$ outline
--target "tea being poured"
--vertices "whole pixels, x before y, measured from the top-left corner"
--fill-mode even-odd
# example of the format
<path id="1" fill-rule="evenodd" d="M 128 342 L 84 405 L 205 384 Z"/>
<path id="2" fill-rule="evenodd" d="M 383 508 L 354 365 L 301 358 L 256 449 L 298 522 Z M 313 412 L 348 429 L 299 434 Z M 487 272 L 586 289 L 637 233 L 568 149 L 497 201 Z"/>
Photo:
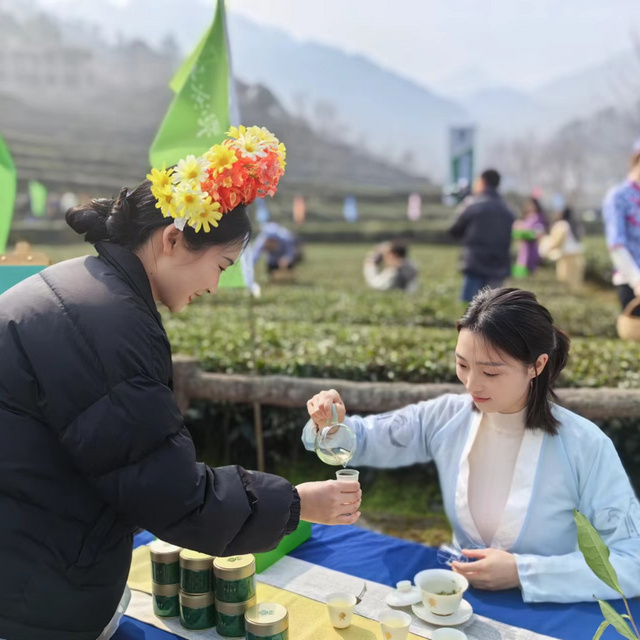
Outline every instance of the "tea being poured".
<path id="1" fill-rule="evenodd" d="M 347 467 L 345 466 L 353 456 L 355 452 L 357 444 L 357 438 L 353 431 L 345 424 L 338 422 L 337 410 L 335 405 L 332 405 L 332 412 L 333 422 L 317 432 L 314 445 L 315 452 L 322 461 L 330 465 Z"/>

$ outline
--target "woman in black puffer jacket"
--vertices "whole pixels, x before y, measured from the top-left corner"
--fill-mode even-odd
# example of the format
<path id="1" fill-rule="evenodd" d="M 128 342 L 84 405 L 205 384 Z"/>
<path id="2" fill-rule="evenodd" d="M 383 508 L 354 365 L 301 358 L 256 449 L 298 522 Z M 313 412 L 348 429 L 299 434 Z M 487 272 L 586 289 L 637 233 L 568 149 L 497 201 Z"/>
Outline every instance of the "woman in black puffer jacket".
<path id="1" fill-rule="evenodd" d="M 0 638 L 7 640 L 96 640 L 110 621 L 124 591 L 131 558 L 133 532 L 141 526 L 170 543 L 218 556 L 269 550 L 297 526 L 299 519 L 345 525 L 359 518 L 360 485 L 330 481 L 293 486 L 280 477 L 232 466 L 214 469 L 196 461 L 194 447 L 172 393 L 171 351 L 155 302 L 162 302 L 172 311 L 183 309 L 194 296 L 216 291 L 221 272 L 236 261 L 252 230 L 243 203 L 224 215 L 209 232 L 178 224 L 158 210 L 150 182 L 145 181 L 129 195 L 124 188 L 116 200 L 98 200 L 67 212 L 67 222 L 97 248 L 98 255 L 66 261 L 42 271 L 0 296 Z"/>

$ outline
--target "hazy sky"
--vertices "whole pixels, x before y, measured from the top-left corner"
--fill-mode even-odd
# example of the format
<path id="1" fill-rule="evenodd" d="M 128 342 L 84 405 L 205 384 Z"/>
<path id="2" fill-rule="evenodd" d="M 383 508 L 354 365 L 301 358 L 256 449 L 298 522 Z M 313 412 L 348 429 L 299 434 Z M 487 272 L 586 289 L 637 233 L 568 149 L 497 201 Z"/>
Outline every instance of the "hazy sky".
<path id="1" fill-rule="evenodd" d="M 640 0 L 227 0 L 229 9 L 243 14 L 259 22 L 279 27 L 301 39 L 309 39 L 363 54 L 384 66 L 427 85 L 434 85 L 451 74 L 474 68 L 497 82 L 527 89 L 534 88 L 561 75 L 604 60 L 631 47 L 631 33 L 640 34 Z M 102 0 L 123 4 L 134 0 Z M 49 5 L 66 0 L 41 0 Z M 198 0 L 204 4 L 212 4 L 212 0 Z"/>

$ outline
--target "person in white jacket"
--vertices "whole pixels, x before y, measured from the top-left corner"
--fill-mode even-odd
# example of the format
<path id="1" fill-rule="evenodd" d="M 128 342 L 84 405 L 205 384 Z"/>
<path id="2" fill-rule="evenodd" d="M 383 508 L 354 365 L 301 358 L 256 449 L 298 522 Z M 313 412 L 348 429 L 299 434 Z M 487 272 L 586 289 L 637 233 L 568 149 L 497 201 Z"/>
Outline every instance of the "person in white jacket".
<path id="1" fill-rule="evenodd" d="M 450 394 L 379 415 L 345 417 L 346 408 L 337 390 L 323 391 L 308 401 L 309 420 L 302 435 L 306 447 L 311 449 L 316 428 L 330 420 L 334 403 L 339 417 L 357 434 L 357 449 L 349 465 L 393 468 L 434 461 L 438 470 L 445 509 L 454 532 L 454 542 L 474 563 L 452 563 L 453 570 L 464 575 L 475 588 L 496 590 L 520 587 L 525 602 L 570 602 L 621 597 L 592 574 L 578 548 L 574 508 L 587 516 L 611 550 L 611 560 L 627 598 L 640 596 L 640 505 L 611 440 L 593 423 L 555 404 L 554 384 L 567 361 L 570 341 L 566 334 L 555 327 L 551 315 L 529 291 L 502 289 L 480 291 L 458 324 L 458 340 L 455 355 L 458 376 L 468 393 L 461 395 Z"/>

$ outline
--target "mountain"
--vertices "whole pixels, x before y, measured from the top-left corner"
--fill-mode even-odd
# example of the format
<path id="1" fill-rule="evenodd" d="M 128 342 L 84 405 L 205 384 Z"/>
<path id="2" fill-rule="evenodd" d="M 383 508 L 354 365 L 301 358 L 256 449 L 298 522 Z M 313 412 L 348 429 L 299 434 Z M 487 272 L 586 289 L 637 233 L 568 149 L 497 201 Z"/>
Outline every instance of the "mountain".
<path id="1" fill-rule="evenodd" d="M 298 41 L 283 32 L 256 24 L 240 16 L 233 15 L 230 20 L 230 39 L 232 43 L 233 62 L 237 75 L 247 81 L 265 84 L 275 92 L 289 109 L 336 136 L 362 144 L 378 154 L 396 159 L 404 152 L 409 151 L 414 155 L 420 168 L 441 176 L 446 163 L 445 152 L 449 125 L 469 122 L 469 116 L 460 105 L 378 66 L 362 56 L 352 55 L 328 46 Z"/>
<path id="2" fill-rule="evenodd" d="M 447 77 L 436 86 L 445 95 L 458 101 L 481 126 L 490 137 L 506 137 L 535 131 L 539 136 L 549 135 L 578 117 L 590 117 L 610 107 L 626 109 L 640 99 L 640 55 L 633 51 L 628 51 L 591 66 L 563 76 L 530 91 L 518 90 L 508 86 L 498 86 L 479 69 L 467 69 Z"/>
<path id="3" fill-rule="evenodd" d="M 447 76 L 434 85 L 434 90 L 419 85 L 360 56 L 348 54 L 339 49 L 300 40 L 282 30 L 255 23 L 240 15 L 229 13 L 229 28 L 234 70 L 237 77 L 246 83 L 267 86 L 288 113 L 299 120 L 303 120 L 325 140 L 357 147 L 363 152 L 376 155 L 390 165 L 395 165 L 440 179 L 447 173 L 447 130 L 451 124 L 476 123 L 479 130 L 478 156 L 481 161 L 486 147 L 509 138 L 533 134 L 540 138 L 552 137 L 564 125 L 580 117 L 588 117 L 613 104 L 618 107 L 640 95 L 640 58 L 630 52 L 557 79 L 531 91 L 525 91 L 499 84 L 478 65 Z M 113 5 L 105 0 L 59 0 L 52 8 L 67 21 L 67 38 L 83 38 L 82 43 L 98 51 L 105 46 L 102 39 L 88 34 L 99 33 L 112 43 L 123 37 L 140 39 L 166 53 L 174 44 L 184 53 L 192 48 L 211 19 L 213 0 L 208 5 L 198 0 L 181 0 L 179 12 L 174 0 L 135 0 L 124 6 Z M 32 13 L 40 0 L 0 0 L 14 11 Z M 93 32 L 78 28 L 81 22 L 92 25 Z"/>
<path id="4" fill-rule="evenodd" d="M 336 48 L 297 40 L 283 31 L 255 23 L 239 15 L 229 13 L 229 30 L 234 72 L 239 79 L 250 84 L 258 83 L 271 89 L 287 110 L 304 119 L 325 137 L 356 145 L 391 163 L 412 164 L 417 171 L 442 177 L 446 165 L 447 131 L 451 124 L 467 123 L 468 115 L 460 105 L 379 66 L 362 56 L 350 55 Z M 137 0 L 123 7 L 94 1 L 55 4 L 56 14 L 76 24 L 80 21 L 99 26 L 104 36 L 113 42 L 117 40 L 116 32 L 128 38 L 141 38 L 159 48 L 169 35 L 185 52 L 193 46 L 212 18 L 212 9 L 195 0 L 181 0 L 179 12 L 174 0 Z"/>
<path id="5" fill-rule="evenodd" d="M 565 122 L 568 115 L 558 106 L 552 106 L 541 100 L 537 99 L 526 92 L 506 87 L 497 86 L 490 88 L 484 89 L 460 99 L 461 103 L 465 106 L 476 122 L 480 123 L 485 132 L 491 136 L 507 137 L 531 130 L 549 132 Z"/>
<path id="6" fill-rule="evenodd" d="M 640 98 L 640 52 L 629 51 L 613 57 L 601 63 L 562 77 L 544 85 L 532 93 L 532 98 L 555 108 L 561 108 L 569 117 L 582 116 L 589 116 L 607 107 L 627 106 Z"/>
<path id="7" fill-rule="evenodd" d="M 434 83 L 433 89 L 442 95 L 457 100 L 463 101 L 473 94 L 498 86 L 499 84 L 493 77 L 482 69 L 476 66 L 470 66 L 458 70 L 443 77 Z"/>

